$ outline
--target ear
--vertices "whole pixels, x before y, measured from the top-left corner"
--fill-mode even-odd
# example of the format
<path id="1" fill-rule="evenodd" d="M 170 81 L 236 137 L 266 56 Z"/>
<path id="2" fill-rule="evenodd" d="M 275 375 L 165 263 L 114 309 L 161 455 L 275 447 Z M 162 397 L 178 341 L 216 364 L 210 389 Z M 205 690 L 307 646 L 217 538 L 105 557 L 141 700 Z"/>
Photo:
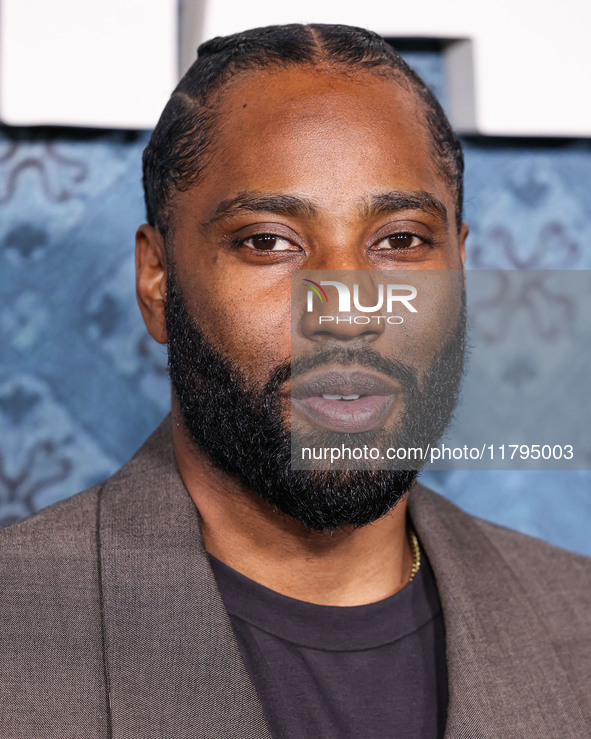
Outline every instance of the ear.
<path id="1" fill-rule="evenodd" d="M 464 221 L 461 226 L 458 238 L 460 252 L 461 262 L 463 267 L 465 264 L 466 253 L 465 250 L 465 244 L 467 237 L 469 233 L 469 227 Z"/>
<path id="2" fill-rule="evenodd" d="M 163 344 L 167 343 L 164 308 L 166 293 L 166 260 L 163 240 L 159 230 L 147 224 L 141 224 L 136 233 L 136 250 L 135 254 L 136 274 L 136 293 L 139 306 L 146 326 L 151 336 L 158 342 Z"/>

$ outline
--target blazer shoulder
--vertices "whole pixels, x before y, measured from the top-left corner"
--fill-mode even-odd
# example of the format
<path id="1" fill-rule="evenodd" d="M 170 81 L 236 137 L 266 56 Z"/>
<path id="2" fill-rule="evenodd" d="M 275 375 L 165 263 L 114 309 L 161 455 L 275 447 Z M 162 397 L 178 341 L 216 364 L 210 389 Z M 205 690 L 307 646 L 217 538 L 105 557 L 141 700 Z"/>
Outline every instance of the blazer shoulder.
<path id="1" fill-rule="evenodd" d="M 418 484 L 410 499 L 412 515 L 416 514 L 422 524 L 425 535 L 431 539 L 431 532 L 437 532 L 438 548 L 443 542 L 445 551 L 455 553 L 465 565 L 476 571 L 484 573 L 489 572 L 491 567 L 502 566 L 521 590 L 528 592 L 536 602 L 543 603 L 560 600 L 579 604 L 576 610 L 582 613 L 583 608 L 591 609 L 591 558 L 583 555 L 566 550 L 531 536 L 479 518 L 466 512 L 442 496 Z"/>
<path id="2" fill-rule="evenodd" d="M 97 521 L 98 497 L 104 482 L 46 507 L 15 523 L 0 530 L 0 553 L 4 558 L 10 552 L 24 552 L 32 548 L 41 557 L 50 550 L 54 551 L 64 547 L 71 549 L 95 536 Z"/>
<path id="3" fill-rule="evenodd" d="M 18 737 L 81 736 L 106 737 L 106 690 L 104 678 L 99 576 L 97 553 L 97 486 L 54 504 L 0 531 L 0 680 L 0 735 L 12 739 Z"/>
<path id="4" fill-rule="evenodd" d="M 99 504 L 102 489 L 116 484 L 134 494 L 141 491 L 150 475 L 160 468 L 169 469 L 173 458 L 171 426 L 171 419 L 169 414 L 132 457 L 110 477 L 94 486 L 53 504 L 5 528 L 0 530 L 0 564 L 14 556 L 30 554 L 30 558 L 36 557 L 40 561 L 47 555 L 72 557 L 77 553 L 81 559 L 85 553 L 90 557 L 96 558 Z"/>
<path id="5" fill-rule="evenodd" d="M 502 555 L 505 560 L 513 566 L 519 566 L 542 578 L 555 577 L 563 577 L 568 580 L 574 572 L 591 578 L 591 557 L 570 551 L 534 537 L 500 525 L 474 517 L 475 524 Z"/>
<path id="6" fill-rule="evenodd" d="M 591 558 L 559 547 L 533 537 L 499 525 L 473 517 L 475 527 L 503 561 L 505 565 L 511 572 L 522 591 L 527 593 L 532 602 L 544 612 L 554 614 L 562 614 L 563 626 L 569 620 L 578 625 L 580 637 L 585 632 L 591 640 L 591 621 L 588 616 L 591 611 Z M 560 618 L 556 624 L 556 629 L 560 628 Z"/>

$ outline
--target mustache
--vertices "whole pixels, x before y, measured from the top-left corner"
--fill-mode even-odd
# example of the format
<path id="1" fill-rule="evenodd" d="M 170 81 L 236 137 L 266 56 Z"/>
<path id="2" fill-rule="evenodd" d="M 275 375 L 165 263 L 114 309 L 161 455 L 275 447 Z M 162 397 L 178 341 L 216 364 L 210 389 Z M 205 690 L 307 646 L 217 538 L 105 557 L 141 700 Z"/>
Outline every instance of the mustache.
<path id="1" fill-rule="evenodd" d="M 385 356 L 370 347 L 348 347 L 334 346 L 299 357 L 295 357 L 278 366 L 271 372 L 269 380 L 265 387 L 265 392 L 272 395 L 277 393 L 288 380 L 297 378 L 311 371 L 325 366 L 338 365 L 344 366 L 353 365 L 372 369 L 398 381 L 404 390 L 410 392 L 416 392 L 419 386 L 417 370 L 399 360 Z"/>
<path id="2" fill-rule="evenodd" d="M 397 359 L 383 355 L 369 346 L 362 346 L 358 342 L 349 346 L 336 344 L 299 357 L 294 357 L 279 365 L 271 372 L 264 391 L 267 396 L 273 397 L 288 380 L 297 378 L 306 373 L 324 366 L 337 364 L 345 366 L 354 364 L 378 371 L 398 381 L 404 391 L 412 394 L 419 392 L 418 370 L 413 367 Z M 454 364 L 454 357 L 457 353 L 459 359 L 459 371 L 462 371 L 466 346 L 466 324 L 467 316 L 466 289 L 462 286 L 460 309 L 456 325 L 439 359 L 440 365 Z"/>

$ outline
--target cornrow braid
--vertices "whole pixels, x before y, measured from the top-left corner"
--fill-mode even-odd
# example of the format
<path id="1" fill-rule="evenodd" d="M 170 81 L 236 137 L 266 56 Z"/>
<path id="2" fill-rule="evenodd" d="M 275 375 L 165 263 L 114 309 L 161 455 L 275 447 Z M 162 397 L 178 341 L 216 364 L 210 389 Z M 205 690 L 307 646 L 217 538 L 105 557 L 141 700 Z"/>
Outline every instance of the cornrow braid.
<path id="1" fill-rule="evenodd" d="M 391 45 L 378 35 L 365 29 L 350 26 L 315 24 L 310 25 L 291 24 L 258 28 L 206 41 L 199 46 L 196 59 L 176 87 L 162 113 L 143 154 L 143 183 L 148 222 L 159 229 L 166 241 L 172 228 L 171 203 L 175 192 L 181 192 L 199 183 L 210 157 L 215 126 L 220 114 L 215 97 L 234 76 L 242 72 L 266 69 L 273 66 L 280 67 L 323 65 L 351 72 L 362 71 L 393 77 L 417 93 L 423 105 L 426 123 L 431 133 L 434 153 L 442 172 L 455 194 L 457 228 L 461 225 L 463 210 L 463 180 L 464 164 L 462 147 L 439 103 L 431 91 Z"/>

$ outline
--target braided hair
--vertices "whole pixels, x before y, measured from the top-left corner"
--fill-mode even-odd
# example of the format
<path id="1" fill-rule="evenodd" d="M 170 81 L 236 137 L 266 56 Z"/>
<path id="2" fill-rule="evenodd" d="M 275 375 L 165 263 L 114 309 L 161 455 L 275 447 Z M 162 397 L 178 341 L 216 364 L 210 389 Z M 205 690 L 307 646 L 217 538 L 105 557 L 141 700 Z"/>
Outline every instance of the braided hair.
<path id="1" fill-rule="evenodd" d="M 216 96 L 237 75 L 244 71 L 311 65 L 389 76 L 415 92 L 421 100 L 427 126 L 431 134 L 434 155 L 443 175 L 455 194 L 457 229 L 461 225 L 463 208 L 463 180 L 464 162 L 461 144 L 454 132 L 441 106 L 431 91 L 393 47 L 377 34 L 361 28 L 342 25 L 314 24 L 310 25 L 291 24 L 258 28 L 209 40 L 199 46 L 196 59 L 179 82 L 163 111 L 143 154 L 143 184 L 148 222 L 159 229 L 166 243 L 172 226 L 171 203 L 174 193 L 186 190 L 199 183 L 210 156 L 214 128 L 220 114 L 220 106 L 216 104 Z"/>

